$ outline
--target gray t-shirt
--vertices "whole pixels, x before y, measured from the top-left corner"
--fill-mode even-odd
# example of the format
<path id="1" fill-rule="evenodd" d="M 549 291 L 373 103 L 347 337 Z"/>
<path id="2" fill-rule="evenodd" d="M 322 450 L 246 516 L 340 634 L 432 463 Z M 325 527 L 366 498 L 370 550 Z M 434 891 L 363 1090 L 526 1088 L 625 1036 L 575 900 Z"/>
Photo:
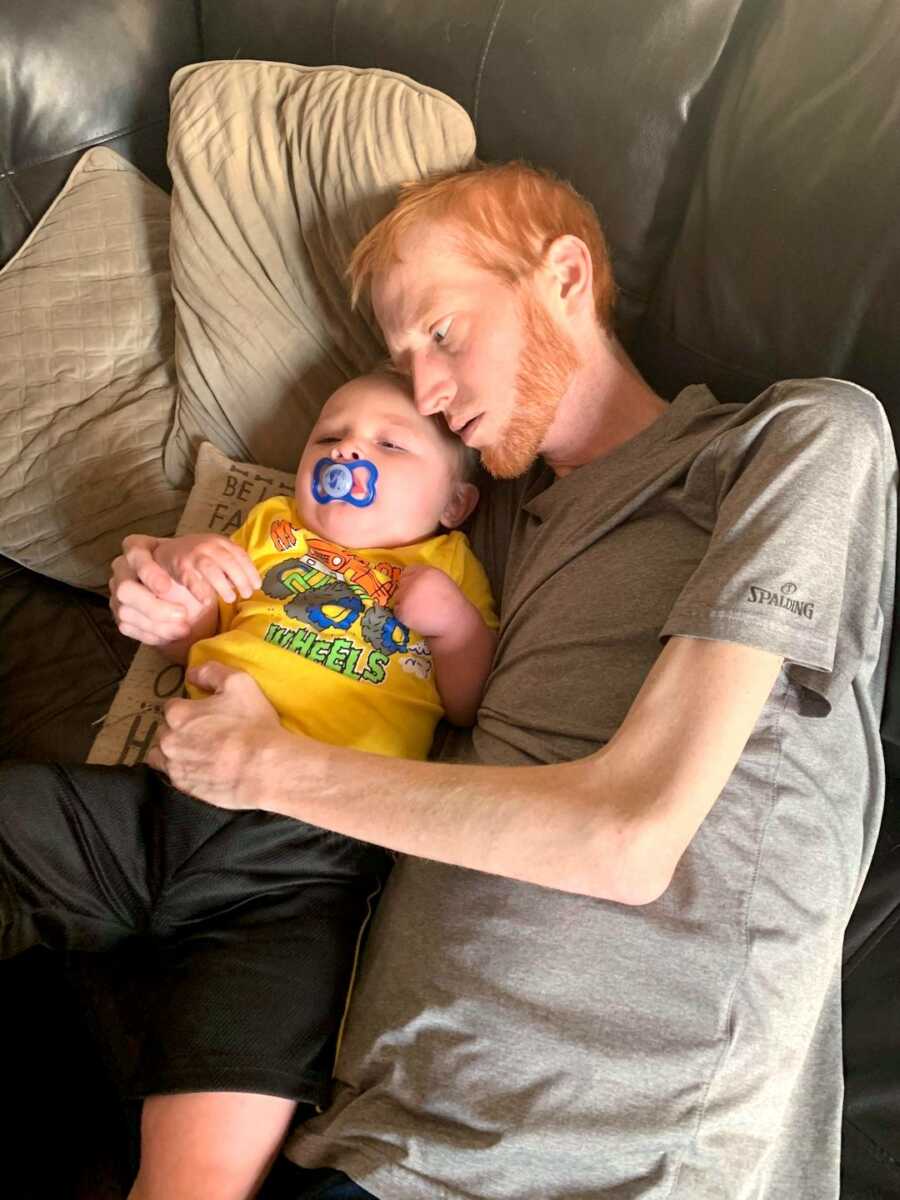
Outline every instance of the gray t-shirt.
<path id="1" fill-rule="evenodd" d="M 736 770 L 686 852 L 666 893 L 654 904 L 630 908 L 418 859 L 403 859 L 393 873 L 371 933 L 339 1056 L 334 1104 L 294 1134 L 287 1152 L 297 1163 L 338 1166 L 383 1200 L 635 1200 L 783 1200 L 826 1200 L 837 1195 L 842 1086 L 839 971 L 843 931 L 871 856 L 882 804 L 883 776 L 878 729 L 893 586 L 896 461 L 882 408 L 867 392 L 835 380 L 777 384 L 748 406 L 720 406 L 704 387 L 687 388 L 653 425 L 612 453 L 558 480 L 543 468 L 493 491 L 472 534 L 502 601 L 499 652 L 473 736 L 452 736 L 444 752 L 473 763 L 529 764 L 581 758 L 608 740 L 623 718 L 667 635 L 743 642 L 782 654 L 786 662 Z"/>

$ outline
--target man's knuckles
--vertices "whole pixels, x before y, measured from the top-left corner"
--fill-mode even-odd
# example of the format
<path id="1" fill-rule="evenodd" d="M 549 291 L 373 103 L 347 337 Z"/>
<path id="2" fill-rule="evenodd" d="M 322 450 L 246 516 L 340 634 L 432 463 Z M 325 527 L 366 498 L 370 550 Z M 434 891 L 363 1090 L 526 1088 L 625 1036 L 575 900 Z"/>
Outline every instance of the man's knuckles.
<path id="1" fill-rule="evenodd" d="M 166 702 L 163 709 L 166 723 L 170 729 L 175 730 L 181 728 L 197 709 L 197 702 L 181 698 L 174 698 Z"/>

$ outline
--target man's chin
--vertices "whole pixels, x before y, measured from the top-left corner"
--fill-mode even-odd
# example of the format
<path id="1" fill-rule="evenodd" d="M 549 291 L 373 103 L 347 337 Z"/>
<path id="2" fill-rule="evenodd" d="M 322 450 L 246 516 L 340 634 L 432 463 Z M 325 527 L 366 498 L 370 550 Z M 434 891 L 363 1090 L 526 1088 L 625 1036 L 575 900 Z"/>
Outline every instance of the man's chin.
<path id="1" fill-rule="evenodd" d="M 517 478 L 523 475 L 530 469 L 537 459 L 539 451 L 538 447 L 530 447 L 512 448 L 506 445 L 498 447 L 485 447 L 480 452 L 481 465 L 494 479 L 505 480 Z"/>

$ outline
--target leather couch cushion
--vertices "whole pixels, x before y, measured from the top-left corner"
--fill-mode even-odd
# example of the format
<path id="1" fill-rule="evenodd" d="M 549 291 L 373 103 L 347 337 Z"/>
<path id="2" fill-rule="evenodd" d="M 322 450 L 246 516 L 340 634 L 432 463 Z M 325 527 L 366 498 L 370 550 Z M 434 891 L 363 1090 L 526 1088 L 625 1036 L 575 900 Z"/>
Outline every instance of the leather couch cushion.
<path id="1" fill-rule="evenodd" d="M 172 82 L 169 163 L 174 182 L 171 251 L 177 317 L 176 360 L 180 389 L 175 428 L 165 451 L 170 477 L 186 482 L 199 442 L 208 438 L 230 455 L 293 470 L 322 403 L 343 381 L 369 368 L 386 353 L 372 317 L 365 311 L 350 312 L 344 269 L 355 242 L 391 207 L 398 184 L 432 171 L 462 167 L 474 154 L 474 132 L 464 109 L 440 93 L 384 71 L 300 67 L 276 63 L 220 62 L 183 68 Z"/>
<path id="2" fill-rule="evenodd" d="M 8 557 L 59 580 L 92 588 L 103 587 L 123 536 L 136 530 L 170 534 L 185 499 L 162 474 L 161 449 L 170 425 L 175 398 L 171 301 L 168 264 L 169 197 L 113 151 L 98 147 L 81 158 L 62 192 L 18 254 L 0 271 L 0 502 L 4 511 L 0 548 Z"/>

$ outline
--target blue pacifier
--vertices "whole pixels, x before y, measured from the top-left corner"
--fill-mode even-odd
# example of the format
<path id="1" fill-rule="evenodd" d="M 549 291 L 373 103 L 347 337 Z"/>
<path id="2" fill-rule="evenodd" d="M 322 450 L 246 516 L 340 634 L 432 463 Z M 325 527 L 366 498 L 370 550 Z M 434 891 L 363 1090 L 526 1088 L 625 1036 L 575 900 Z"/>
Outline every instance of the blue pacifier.
<path id="1" fill-rule="evenodd" d="M 334 500 L 341 500 L 358 507 L 365 507 L 371 504 L 375 498 L 375 491 L 378 474 L 377 466 L 367 460 L 354 460 L 350 462 L 336 462 L 329 458 L 322 458 L 316 464 L 313 470 L 311 489 L 313 497 L 319 504 L 326 504 Z M 365 486 L 365 496 L 352 496 L 353 489 L 361 483 Z"/>

